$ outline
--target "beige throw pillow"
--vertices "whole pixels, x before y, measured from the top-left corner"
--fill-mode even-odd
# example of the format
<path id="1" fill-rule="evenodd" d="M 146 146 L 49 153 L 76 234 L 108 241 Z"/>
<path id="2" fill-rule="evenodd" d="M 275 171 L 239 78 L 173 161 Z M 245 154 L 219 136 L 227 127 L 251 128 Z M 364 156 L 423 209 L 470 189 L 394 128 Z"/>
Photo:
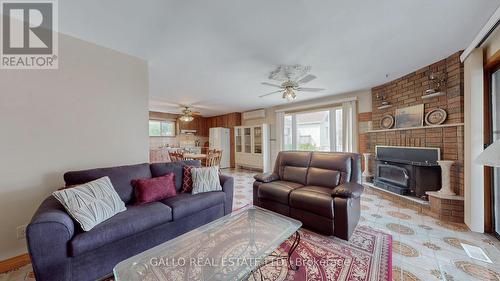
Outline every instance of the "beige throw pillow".
<path id="1" fill-rule="evenodd" d="M 215 167 L 193 168 L 191 169 L 191 173 L 193 181 L 193 187 L 192 194 L 215 191 L 222 191 L 222 186 L 220 185 L 219 174 L 219 169 L 216 165 Z"/>
<path id="2" fill-rule="evenodd" d="M 100 223 L 110 218 L 116 214 L 126 210 L 125 205 L 115 190 L 108 176 L 74 187 L 53 192 L 53 196 L 62 204 L 72 218 L 76 220 L 84 231 L 88 231 Z"/>

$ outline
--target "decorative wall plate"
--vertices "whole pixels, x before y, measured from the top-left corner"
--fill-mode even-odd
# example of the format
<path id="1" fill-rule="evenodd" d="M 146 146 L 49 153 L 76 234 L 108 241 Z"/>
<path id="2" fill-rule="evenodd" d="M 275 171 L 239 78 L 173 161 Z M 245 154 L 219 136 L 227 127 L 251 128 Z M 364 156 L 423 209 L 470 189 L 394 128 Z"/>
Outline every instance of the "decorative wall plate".
<path id="1" fill-rule="evenodd" d="M 394 123 L 394 117 L 391 115 L 386 115 L 382 117 L 380 121 L 380 127 L 383 129 L 391 129 L 393 127 Z"/>
<path id="2" fill-rule="evenodd" d="M 445 121 L 447 117 L 447 113 L 444 109 L 436 108 L 427 113 L 425 117 L 425 123 L 430 126 L 436 125 L 440 125 L 441 124 Z"/>

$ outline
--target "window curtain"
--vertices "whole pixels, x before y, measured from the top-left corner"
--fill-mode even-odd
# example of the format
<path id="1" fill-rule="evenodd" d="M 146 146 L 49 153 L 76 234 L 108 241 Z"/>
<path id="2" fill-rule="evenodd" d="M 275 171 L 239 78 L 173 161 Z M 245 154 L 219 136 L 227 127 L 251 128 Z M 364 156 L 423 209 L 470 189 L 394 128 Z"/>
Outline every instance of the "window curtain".
<path id="1" fill-rule="evenodd" d="M 272 171 L 274 171 L 274 167 L 277 156 L 279 152 L 283 150 L 284 132 L 284 122 L 285 112 L 276 112 L 275 129 L 275 145 L 271 147 L 271 149 L 270 158 Z"/>
<path id="2" fill-rule="evenodd" d="M 284 122 L 285 112 L 276 112 L 276 154 L 281 151 L 282 151 L 283 147 L 284 124 Z"/>
<path id="3" fill-rule="evenodd" d="M 342 104 L 342 127 L 343 135 L 342 133 L 343 141 L 343 152 L 357 152 L 358 148 L 358 132 L 357 127 L 358 129 L 357 120 L 357 101 L 349 101 Z"/>

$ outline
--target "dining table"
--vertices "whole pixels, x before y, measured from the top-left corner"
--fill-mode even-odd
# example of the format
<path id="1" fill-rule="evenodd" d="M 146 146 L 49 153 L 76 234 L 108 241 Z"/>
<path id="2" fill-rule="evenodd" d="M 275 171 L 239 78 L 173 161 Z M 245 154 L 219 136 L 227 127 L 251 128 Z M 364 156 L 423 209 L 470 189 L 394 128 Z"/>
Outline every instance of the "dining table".
<path id="1" fill-rule="evenodd" d="M 196 160 L 201 160 L 206 159 L 207 155 L 205 154 L 197 154 L 189 153 L 185 153 L 183 156 L 184 160 L 189 160 L 187 159 Z"/>

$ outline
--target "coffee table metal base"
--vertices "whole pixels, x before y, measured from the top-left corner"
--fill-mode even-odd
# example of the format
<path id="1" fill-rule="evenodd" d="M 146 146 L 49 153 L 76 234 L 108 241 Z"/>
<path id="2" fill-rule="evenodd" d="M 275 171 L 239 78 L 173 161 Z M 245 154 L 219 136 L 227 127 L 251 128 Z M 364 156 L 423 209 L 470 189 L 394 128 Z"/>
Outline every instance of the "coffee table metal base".
<path id="1" fill-rule="evenodd" d="M 298 271 L 299 267 L 299 266 L 293 263 L 291 259 L 292 255 L 300 244 L 300 235 L 299 231 L 296 231 L 294 235 L 294 240 L 288 251 L 287 256 L 277 255 L 272 254 L 268 256 L 272 258 L 271 259 L 262 263 L 254 270 L 253 270 L 251 274 L 256 281 L 255 274 L 258 270 L 260 276 L 260 280 L 263 281 L 263 274 L 261 269 L 267 265 L 274 262 L 278 260 L 282 260 L 286 259 L 287 261 L 288 267 L 289 269 L 294 271 Z"/>

